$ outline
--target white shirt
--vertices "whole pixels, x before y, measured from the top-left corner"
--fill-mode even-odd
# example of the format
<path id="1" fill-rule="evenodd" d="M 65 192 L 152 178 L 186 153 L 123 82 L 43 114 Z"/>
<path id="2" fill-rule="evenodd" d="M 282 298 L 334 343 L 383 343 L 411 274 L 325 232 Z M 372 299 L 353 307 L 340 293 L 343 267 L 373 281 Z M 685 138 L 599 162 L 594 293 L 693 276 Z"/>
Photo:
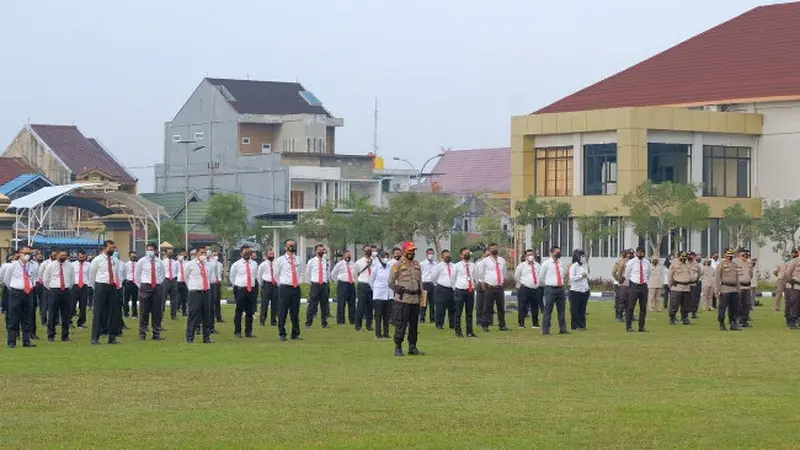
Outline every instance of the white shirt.
<path id="1" fill-rule="evenodd" d="M 490 257 L 484 258 L 478 266 L 478 277 L 482 282 L 487 284 L 490 286 L 502 286 L 504 281 L 506 266 L 506 262 L 502 257 L 498 256 L 497 257 L 489 256 Z M 498 270 L 497 269 L 499 265 L 499 280 L 497 274 Z"/>
<path id="2" fill-rule="evenodd" d="M 331 272 L 330 277 L 331 279 L 335 279 L 339 282 L 351 283 L 356 281 L 356 272 L 355 263 L 342 260 L 336 264 Z M 348 273 L 348 267 L 349 269 L 349 276 Z"/>
<path id="3" fill-rule="evenodd" d="M 36 261 L 30 261 L 29 263 L 31 266 L 31 271 L 36 269 L 36 281 L 42 283 L 43 283 L 44 271 L 46 268 L 48 263 L 53 261 L 48 259 L 41 262 L 41 264 Z"/>
<path id="4" fill-rule="evenodd" d="M 358 283 L 369 283 L 372 274 L 378 264 L 376 258 L 372 258 L 368 259 L 363 257 L 355 263 L 355 274 L 356 274 Z M 390 262 L 394 260 L 390 260 Z"/>
<path id="5" fill-rule="evenodd" d="M 297 285 L 298 286 L 302 283 L 300 262 L 298 256 L 285 254 L 275 260 L 275 271 L 279 285 L 293 286 L 292 266 L 294 269 L 296 275 Z"/>
<path id="6" fill-rule="evenodd" d="M 6 262 L 1 264 L 0 267 L 0 283 L 4 283 L 4 274 L 7 268 L 14 264 L 10 262 Z"/>
<path id="7" fill-rule="evenodd" d="M 452 283 L 453 276 L 453 264 L 442 261 L 434 266 L 431 273 L 431 278 L 434 284 L 447 288 L 453 288 L 453 281 Z"/>
<path id="8" fill-rule="evenodd" d="M 231 285 L 242 288 L 248 287 L 247 281 L 247 268 L 250 268 L 250 288 L 257 288 L 257 278 L 258 266 L 256 262 L 251 259 L 248 260 L 240 259 L 231 266 L 229 274 L 229 280 Z"/>
<path id="9" fill-rule="evenodd" d="M 202 275 L 201 265 L 205 268 L 206 274 L 206 278 L 208 282 L 208 287 L 210 288 L 212 281 L 209 275 L 209 270 L 208 263 L 201 263 L 195 259 L 185 264 L 185 272 L 187 279 L 187 289 L 190 291 L 205 291 L 205 288 Z"/>
<path id="10" fill-rule="evenodd" d="M 558 263 L 550 257 L 542 263 L 540 275 L 540 285 L 542 285 L 542 280 L 544 281 L 543 285 L 551 287 L 563 287 L 565 281 L 565 277 L 568 277 L 568 272 L 559 258 Z"/>
<path id="11" fill-rule="evenodd" d="M 63 267 L 64 286 L 65 290 L 69 290 L 74 285 L 74 267 L 70 262 L 66 261 L 62 263 L 59 261 L 49 263 L 43 274 L 43 285 L 50 289 L 61 289 L 61 268 Z"/>
<path id="12" fill-rule="evenodd" d="M 181 283 L 185 283 L 186 281 L 185 276 L 185 272 L 187 264 L 187 261 L 183 260 L 178 260 L 180 261 L 176 261 L 177 269 L 176 276 L 177 282 Z M 182 274 L 181 268 L 183 268 L 183 272 Z"/>
<path id="13" fill-rule="evenodd" d="M 627 263 L 624 277 L 632 283 L 637 284 L 647 284 L 651 271 L 651 262 L 646 258 L 640 259 L 637 257 L 632 259 Z M 639 269 L 641 264 L 641 270 Z"/>
<path id="14" fill-rule="evenodd" d="M 328 261 L 321 257 L 316 256 L 308 260 L 305 269 L 305 280 L 311 283 L 318 283 L 323 284 L 328 282 L 329 276 Z M 321 278 L 320 275 L 320 268 L 321 270 Z"/>
<path id="15" fill-rule="evenodd" d="M 588 273 L 585 268 L 586 267 L 576 262 L 569 267 L 570 290 L 578 292 L 587 292 L 590 288 L 588 280 Z"/>
<path id="16" fill-rule="evenodd" d="M 223 268 L 221 264 L 217 261 L 212 259 L 207 259 L 206 264 L 207 274 L 209 277 L 211 284 L 216 284 L 221 282 L 222 272 Z"/>
<path id="17" fill-rule="evenodd" d="M 87 261 L 83 261 L 83 264 L 79 261 L 72 262 L 72 266 L 73 264 L 74 282 L 75 286 L 78 286 L 80 277 L 81 270 L 83 273 L 83 279 L 82 279 L 84 286 L 91 286 L 89 279 L 89 275 L 90 271 L 91 263 Z"/>
<path id="18" fill-rule="evenodd" d="M 134 274 L 136 263 L 130 260 L 125 262 L 123 266 L 123 276 L 125 280 L 131 282 L 135 282 L 134 278 Z"/>
<path id="19" fill-rule="evenodd" d="M 34 289 L 36 281 L 35 274 L 31 274 L 31 268 L 30 263 L 24 264 L 19 261 L 15 261 L 3 271 L 3 281 L 4 285 L 10 288 L 21 290 L 25 289 L 24 277 L 25 271 L 27 271 L 30 285 Z"/>
<path id="20" fill-rule="evenodd" d="M 719 260 L 713 260 L 712 258 L 711 262 L 711 266 L 716 272 L 716 269 L 720 262 Z"/>
<path id="21" fill-rule="evenodd" d="M 113 276 L 115 284 L 118 280 L 119 272 L 119 261 L 110 256 L 104 254 L 100 254 L 93 258 L 91 264 L 89 277 L 90 285 L 95 285 L 96 283 L 107 284 L 111 284 L 110 281 L 108 267 L 108 261 L 111 261 L 113 273 L 111 275 Z"/>
<path id="22" fill-rule="evenodd" d="M 516 283 L 531 289 L 538 289 L 541 285 L 541 265 L 535 261 L 531 262 L 525 262 L 521 263 L 517 266 L 514 277 Z M 535 270 L 535 278 L 533 272 Z"/>
<path id="23" fill-rule="evenodd" d="M 276 284 L 277 280 L 273 278 L 274 272 L 274 261 L 265 260 L 259 265 L 258 269 L 257 278 L 264 283 L 271 284 Z"/>
<path id="24" fill-rule="evenodd" d="M 422 272 L 422 283 L 432 283 L 435 281 L 432 277 L 432 272 L 437 263 L 434 261 L 426 259 L 420 264 Z"/>
<path id="25" fill-rule="evenodd" d="M 178 277 L 179 267 L 177 260 L 172 259 L 168 258 L 164 258 L 162 261 L 164 266 L 164 272 L 166 280 L 172 280 Z"/>
<path id="26" fill-rule="evenodd" d="M 369 283 L 372 288 L 373 294 L 373 300 L 391 300 L 394 298 L 394 294 L 390 289 L 388 285 L 389 276 L 391 271 L 391 266 L 387 263 L 386 268 L 379 262 L 372 272 L 371 278 Z"/>
<path id="27" fill-rule="evenodd" d="M 137 261 L 135 268 L 135 282 L 137 286 L 141 286 L 141 284 L 151 284 L 152 278 L 152 272 L 153 264 L 155 267 L 155 275 L 156 285 L 161 284 L 165 278 L 163 262 L 155 257 L 153 258 L 143 257 Z"/>
<path id="28" fill-rule="evenodd" d="M 472 281 L 472 290 L 474 291 L 477 286 L 477 282 L 475 278 L 475 274 L 477 269 L 477 264 L 470 262 L 466 262 L 462 260 L 453 265 L 453 271 L 452 284 L 455 289 L 468 290 L 470 281 Z"/>

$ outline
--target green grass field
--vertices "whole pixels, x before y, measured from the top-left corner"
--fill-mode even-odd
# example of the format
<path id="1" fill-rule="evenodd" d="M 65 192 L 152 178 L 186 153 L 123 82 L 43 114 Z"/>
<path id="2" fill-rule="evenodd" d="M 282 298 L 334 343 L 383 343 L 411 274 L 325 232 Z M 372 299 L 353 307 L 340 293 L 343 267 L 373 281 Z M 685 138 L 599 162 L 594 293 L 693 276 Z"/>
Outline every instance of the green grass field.
<path id="1" fill-rule="evenodd" d="M 119 346 L 90 346 L 87 330 L 76 331 L 73 343 L 39 341 L 36 349 L 0 349 L 0 448 L 347 448 L 521 448 L 628 448 L 632 449 L 663 448 L 800 448 L 800 382 L 799 334 L 783 327 L 783 314 L 774 311 L 769 300 L 754 312 L 754 328 L 738 333 L 717 331 L 716 312 L 703 314 L 694 327 L 668 326 L 666 312 L 649 314 L 648 333 L 624 333 L 624 325 L 614 323 L 611 302 L 590 303 L 589 332 L 545 337 L 533 329 L 483 333 L 476 339 L 459 339 L 428 324 L 422 326 L 419 345 L 427 356 L 396 358 L 390 341 L 376 341 L 370 332 L 355 333 L 351 327 L 303 330 L 304 341 L 279 343 L 276 327 L 256 328 L 256 340 L 234 340 L 229 306 L 215 345 L 184 344 L 185 320 L 166 321 L 166 342 L 138 342 L 134 329 L 127 332 Z M 516 313 L 507 315 L 516 326 Z"/>

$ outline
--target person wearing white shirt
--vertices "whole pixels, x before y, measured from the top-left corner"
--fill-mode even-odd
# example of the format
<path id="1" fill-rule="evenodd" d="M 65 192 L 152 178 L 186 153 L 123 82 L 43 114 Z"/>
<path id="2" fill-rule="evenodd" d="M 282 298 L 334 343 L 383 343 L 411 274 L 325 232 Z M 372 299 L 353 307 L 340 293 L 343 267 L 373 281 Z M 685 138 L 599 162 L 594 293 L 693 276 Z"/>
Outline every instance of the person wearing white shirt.
<path id="1" fill-rule="evenodd" d="M 287 340 L 286 324 L 287 316 L 290 315 L 292 326 L 291 335 L 291 339 L 296 340 L 300 339 L 299 311 L 300 305 L 300 278 L 301 270 L 299 266 L 299 260 L 296 254 L 296 241 L 289 239 L 284 242 L 285 249 L 285 253 L 275 260 L 275 273 L 278 278 L 279 290 L 279 301 L 280 305 L 278 321 L 279 337 L 282 342 Z"/>
<path id="2" fill-rule="evenodd" d="M 533 328 L 538 330 L 539 326 L 539 316 L 541 305 L 542 290 L 540 287 L 540 281 L 541 265 L 536 262 L 533 249 L 527 249 L 523 260 L 517 267 L 515 271 L 514 278 L 518 288 L 517 294 L 518 304 L 518 324 L 519 328 L 524 329 L 528 311 L 531 312 Z"/>
<path id="3" fill-rule="evenodd" d="M 160 293 L 164 279 L 164 266 L 162 261 L 156 256 L 156 245 L 151 243 L 146 245 L 146 254 L 144 258 L 138 260 L 135 267 L 135 282 L 138 288 L 138 297 L 141 307 L 141 314 L 139 318 L 139 340 L 146 340 L 149 323 L 152 316 L 152 340 L 163 340 L 160 336 L 160 325 L 163 318 L 163 311 L 161 304 L 163 297 Z"/>
<path id="4" fill-rule="evenodd" d="M 357 289 L 357 304 L 355 316 L 355 330 L 360 331 L 366 319 L 367 330 L 372 332 L 373 308 L 374 310 L 372 301 L 373 295 L 369 282 L 377 264 L 378 257 L 377 252 L 373 253 L 372 248 L 364 247 L 364 256 L 356 262 L 355 266 L 358 284 Z M 389 264 L 390 268 L 392 264 L 396 260 L 390 260 Z"/>
<path id="5" fill-rule="evenodd" d="M 133 318 L 138 318 L 138 287 L 135 281 L 134 274 L 137 261 L 138 260 L 136 252 L 131 251 L 129 254 L 129 260 L 123 264 L 123 314 L 126 319 L 132 311 Z"/>
<path id="6" fill-rule="evenodd" d="M 222 282 L 224 267 L 218 251 L 213 251 L 210 261 L 207 259 L 207 265 L 213 266 L 214 277 L 212 277 L 212 303 L 214 307 L 215 318 L 215 322 L 224 323 L 224 322 L 221 312 L 221 304 Z M 211 327 L 214 328 L 211 332 L 216 333 L 215 327 Z"/>
<path id="7" fill-rule="evenodd" d="M 442 261 L 435 265 L 431 272 L 431 278 L 435 286 L 434 297 L 436 302 L 435 309 L 435 325 L 438 330 L 444 330 L 445 316 L 446 314 L 450 330 L 455 328 L 454 311 L 455 313 L 453 282 L 453 268 L 451 252 L 443 249 L 440 255 Z"/>
<path id="8" fill-rule="evenodd" d="M 92 345 L 98 345 L 100 334 L 108 334 L 108 344 L 117 344 L 117 338 L 122 332 L 122 319 L 121 304 L 117 296 L 117 285 L 119 269 L 119 261 L 113 257 L 117 245 L 111 239 L 104 242 L 102 253 L 93 258 L 90 268 L 89 279 L 90 286 L 94 287 L 94 299 L 93 318 L 91 336 Z"/>
<path id="9" fill-rule="evenodd" d="M 47 294 L 49 298 L 46 302 L 48 306 L 47 320 L 48 339 L 51 343 L 55 341 L 57 321 L 60 317 L 61 331 L 61 340 L 65 342 L 70 341 L 69 335 L 72 306 L 70 291 L 74 283 L 74 267 L 68 260 L 68 254 L 65 249 L 57 253 L 57 260 L 49 262 L 42 276 L 43 284 L 47 289 Z"/>
<path id="10" fill-rule="evenodd" d="M 170 307 L 170 320 L 177 320 L 177 313 L 180 301 L 178 295 L 177 279 L 179 268 L 177 261 L 174 257 L 173 249 L 167 249 L 166 254 L 162 261 L 164 268 L 164 273 L 165 277 L 161 287 L 162 297 L 162 309 L 165 309 L 167 300 L 169 297 Z"/>
<path id="11" fill-rule="evenodd" d="M 569 292 L 571 329 L 574 331 L 586 331 L 586 310 L 590 293 L 590 288 L 588 280 L 588 273 L 585 266 L 586 260 L 585 252 L 579 249 L 573 251 L 572 263 L 569 269 L 569 273 L 570 287 Z"/>
<path id="12" fill-rule="evenodd" d="M 482 322 L 484 305 L 484 291 L 480 273 L 483 261 L 490 256 L 489 251 L 485 250 L 482 257 L 478 258 L 475 263 L 477 273 L 474 276 L 474 280 L 476 285 L 475 306 L 475 311 L 476 321 L 479 326 L 482 326 Z M 489 325 L 493 325 L 491 322 Z"/>
<path id="13" fill-rule="evenodd" d="M 183 317 L 187 317 L 188 299 L 188 287 L 187 287 L 185 270 L 188 263 L 186 250 L 182 250 L 177 257 L 177 275 L 176 279 L 177 283 L 177 293 L 180 312 Z"/>
<path id="14" fill-rule="evenodd" d="M 47 295 L 43 280 L 43 275 L 46 268 L 43 251 L 36 251 L 35 259 L 31 263 L 37 270 L 37 282 L 34 291 L 34 310 L 39 307 L 41 325 L 47 326 L 47 316 L 49 309 L 48 300 L 49 302 L 49 295 Z M 55 260 L 57 256 L 57 252 L 51 252 L 51 260 Z M 34 340 L 37 340 L 36 331 L 36 322 L 34 319 Z M 56 256 L 52 256 L 52 253 L 56 253 Z"/>
<path id="15" fill-rule="evenodd" d="M 565 279 L 569 274 L 560 260 L 561 252 L 559 246 L 554 246 L 550 249 L 551 257 L 543 262 L 541 269 L 540 283 L 544 283 L 544 289 L 543 294 L 544 300 L 543 329 L 543 335 L 550 335 L 551 321 L 552 314 L 554 307 L 557 309 L 560 334 L 569 334 L 566 327 L 565 310 L 565 292 L 564 287 Z"/>
<path id="16" fill-rule="evenodd" d="M 234 328 L 234 335 L 238 338 L 242 338 L 242 315 L 245 314 L 245 337 L 250 338 L 256 338 L 253 334 L 253 320 L 257 298 L 258 291 L 257 278 L 258 266 L 256 262 L 252 260 L 252 253 L 250 248 L 246 245 L 241 247 L 241 258 L 230 266 L 229 279 L 232 286 L 235 299 Z"/>
<path id="17" fill-rule="evenodd" d="M 435 251 L 431 248 L 426 249 L 426 259 L 422 262 L 420 264 L 422 272 L 422 285 L 427 294 L 427 300 L 428 307 L 420 307 L 420 323 L 425 323 L 426 310 L 429 311 L 430 322 L 435 322 L 435 311 L 436 307 L 435 296 L 435 283 L 431 276 L 433 269 L 437 264 L 435 260 Z"/>
<path id="18" fill-rule="evenodd" d="M 76 311 L 78 314 L 77 327 L 81 329 L 86 327 L 87 314 L 86 314 L 88 302 L 91 295 L 91 287 L 89 282 L 90 264 L 87 260 L 87 255 L 85 250 L 79 249 L 77 253 L 77 261 L 72 263 L 75 280 L 73 285 L 71 294 L 72 298 L 71 309 L 69 315 L 70 321 Z M 134 300 L 134 305 L 136 304 L 136 300 Z"/>
<path id="19" fill-rule="evenodd" d="M 454 288 L 454 321 L 456 337 L 463 337 L 461 322 L 461 315 L 465 312 L 466 332 L 468 337 L 477 337 L 474 332 L 473 325 L 473 316 L 476 281 L 474 277 L 477 269 L 476 264 L 471 262 L 471 253 L 469 249 L 465 247 L 460 250 L 460 261 L 453 266 L 451 283 Z"/>
<path id="20" fill-rule="evenodd" d="M 33 330 L 32 322 L 35 318 L 33 307 L 33 292 L 35 285 L 35 274 L 31 274 L 29 261 L 31 257 L 31 248 L 26 246 L 20 250 L 19 259 L 5 269 L 3 273 L 3 283 L 9 291 L 9 299 L 6 314 L 7 342 L 8 348 L 15 348 L 20 328 L 22 329 L 22 339 L 24 347 L 36 347 L 32 342 Z"/>
<path id="21" fill-rule="evenodd" d="M 355 320 L 355 309 L 356 305 L 355 298 L 355 290 L 356 270 L 355 263 L 352 262 L 352 253 L 348 250 L 343 251 L 343 259 L 336 264 L 331 272 L 330 278 L 336 280 L 336 296 L 337 312 L 336 316 L 337 324 L 341 325 L 345 325 L 345 308 L 347 308 L 347 314 L 350 325 L 353 325 Z"/>
<path id="22" fill-rule="evenodd" d="M 639 303 L 638 328 L 638 332 L 646 332 L 645 325 L 647 310 L 648 286 L 647 284 L 650 277 L 651 268 L 651 264 L 645 257 L 645 251 L 643 247 L 636 248 L 636 257 L 628 261 L 625 270 L 624 278 L 629 281 L 628 296 L 628 300 L 626 306 L 626 331 L 632 332 L 632 322 L 634 310 L 637 302 Z"/>
<path id="23" fill-rule="evenodd" d="M 481 263 L 478 267 L 479 276 L 484 292 L 482 319 L 482 325 L 484 332 L 488 332 L 490 325 L 493 321 L 494 310 L 496 305 L 498 319 L 498 323 L 500 331 L 508 331 L 505 319 L 505 297 L 504 284 L 505 278 L 506 262 L 502 257 L 498 256 L 499 251 L 497 244 L 491 243 L 488 248 L 489 252 L 489 256 L 483 259 Z"/>
<path id="24" fill-rule="evenodd" d="M 379 256 L 378 262 L 375 266 L 370 279 L 370 284 L 373 295 L 376 339 L 390 339 L 389 334 L 389 327 L 394 295 L 388 284 L 391 268 L 389 264 L 389 256 L 387 252 L 382 251 Z"/>
<path id="25" fill-rule="evenodd" d="M 273 249 L 267 249 L 265 260 L 259 265 L 257 277 L 261 286 L 261 305 L 259 319 L 260 326 L 265 326 L 266 322 L 267 313 L 270 312 L 270 322 L 272 326 L 277 326 L 278 302 L 278 283 L 274 267 L 275 253 Z"/>
<path id="26" fill-rule="evenodd" d="M 0 265 L 0 284 L 3 284 L 2 294 L 0 304 L 0 313 L 6 314 L 8 307 L 8 300 L 9 290 L 7 286 L 3 283 L 4 273 L 13 263 L 18 257 L 17 253 L 13 254 L 8 254 L 7 261 Z"/>
<path id="27" fill-rule="evenodd" d="M 188 294 L 188 313 L 186 333 L 186 343 L 194 343 L 195 335 L 198 328 L 202 327 L 203 343 L 213 343 L 211 338 L 214 314 L 211 293 L 211 284 L 205 246 L 195 251 L 196 258 L 186 263 L 184 271 Z"/>
<path id="28" fill-rule="evenodd" d="M 329 269 L 328 262 L 325 256 L 327 251 L 324 246 L 318 244 L 315 248 L 315 256 L 308 260 L 305 269 L 305 277 L 306 281 L 311 282 L 305 326 L 310 328 L 317 313 L 318 308 L 320 309 L 322 324 L 322 328 L 328 328 L 327 318 L 329 315 Z"/>

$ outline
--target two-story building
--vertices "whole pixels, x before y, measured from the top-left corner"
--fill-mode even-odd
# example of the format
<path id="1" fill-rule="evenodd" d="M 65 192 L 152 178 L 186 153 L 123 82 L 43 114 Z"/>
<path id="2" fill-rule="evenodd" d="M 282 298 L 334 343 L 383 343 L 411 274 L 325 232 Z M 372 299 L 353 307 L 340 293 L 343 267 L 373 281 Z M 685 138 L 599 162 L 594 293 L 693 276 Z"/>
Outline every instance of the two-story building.
<path id="1" fill-rule="evenodd" d="M 593 276 L 609 278 L 610 264 L 623 247 L 635 247 L 643 241 L 622 220 L 627 214 L 621 198 L 646 180 L 698 183 L 700 200 L 710 206 L 711 218 L 708 230 L 681 233 L 681 239 L 670 238 L 662 245 L 661 254 L 685 248 L 707 254 L 724 250 L 729 241 L 720 224 L 724 208 L 739 203 L 756 218 L 761 216 L 762 200 L 798 199 L 800 192 L 792 185 L 800 140 L 800 59 L 796 57 L 800 43 L 800 2 L 759 7 L 692 38 L 649 59 L 526 116 L 512 117 L 511 184 L 512 199 L 519 200 L 533 194 L 542 199 L 558 199 L 571 203 L 575 217 L 596 211 L 614 211 L 608 221 L 618 226 L 618 234 L 601 243 L 592 243 L 600 260 L 592 264 Z M 586 246 L 571 219 L 554 229 L 545 247 L 555 242 L 568 249 Z M 767 269 L 778 259 L 769 246 L 760 251 L 760 266 Z"/>

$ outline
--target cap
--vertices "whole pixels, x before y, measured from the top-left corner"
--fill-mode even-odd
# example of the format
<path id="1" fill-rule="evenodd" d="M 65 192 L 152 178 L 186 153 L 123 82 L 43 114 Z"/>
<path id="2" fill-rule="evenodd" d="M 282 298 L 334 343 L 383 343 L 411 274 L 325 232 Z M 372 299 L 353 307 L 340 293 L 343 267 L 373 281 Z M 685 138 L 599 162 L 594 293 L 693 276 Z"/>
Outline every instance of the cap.
<path id="1" fill-rule="evenodd" d="M 679 255 L 680 258 L 684 258 L 688 257 L 688 255 L 686 251 L 681 251 Z"/>
<path id="2" fill-rule="evenodd" d="M 728 249 L 725 253 L 726 256 L 734 256 L 734 253 L 732 249 Z"/>
<path id="3" fill-rule="evenodd" d="M 407 241 L 402 244 L 402 249 L 404 252 L 408 252 L 414 250 L 416 250 L 416 247 L 413 241 Z"/>

